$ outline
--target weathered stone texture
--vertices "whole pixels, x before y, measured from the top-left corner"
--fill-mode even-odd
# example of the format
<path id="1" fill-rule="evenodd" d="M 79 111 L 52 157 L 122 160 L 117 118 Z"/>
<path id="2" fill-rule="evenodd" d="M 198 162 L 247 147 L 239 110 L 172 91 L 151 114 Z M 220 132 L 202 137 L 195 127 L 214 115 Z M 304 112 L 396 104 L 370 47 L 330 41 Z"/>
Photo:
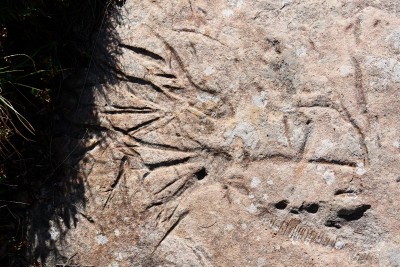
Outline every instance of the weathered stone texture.
<path id="1" fill-rule="evenodd" d="M 91 82 L 77 95 L 79 107 L 74 116 L 65 116 L 81 133 L 90 132 L 77 138 L 87 147 L 79 162 L 78 174 L 84 187 L 82 199 L 76 203 L 75 224 L 68 229 L 61 225 L 50 227 L 59 256 L 48 260 L 62 264 L 72 256 L 70 263 L 85 265 L 118 267 L 131 266 L 400 266 L 400 201 L 399 197 L 400 183 L 400 1 L 345 1 L 191 0 L 127 0 L 121 11 L 121 21 L 115 25 L 119 42 L 109 51 L 117 60 L 116 64 L 103 64 L 112 82 Z M 63 144 L 68 144 L 69 136 L 60 139 Z"/>

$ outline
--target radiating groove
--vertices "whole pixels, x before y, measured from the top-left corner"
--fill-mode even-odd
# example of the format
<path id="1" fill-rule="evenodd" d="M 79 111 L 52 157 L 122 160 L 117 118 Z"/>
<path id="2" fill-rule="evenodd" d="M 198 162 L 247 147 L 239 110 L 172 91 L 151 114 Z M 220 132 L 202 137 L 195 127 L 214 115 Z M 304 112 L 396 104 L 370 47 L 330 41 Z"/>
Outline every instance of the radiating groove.
<path id="1" fill-rule="evenodd" d="M 107 114 L 113 115 L 116 114 L 149 114 L 158 112 L 151 109 L 134 109 L 124 108 L 126 109 L 116 110 L 108 110 L 102 111 L 102 113 Z"/>
<path id="2" fill-rule="evenodd" d="M 311 159 L 307 162 L 312 163 L 319 163 L 332 165 L 336 165 L 352 167 L 357 167 L 357 163 L 355 162 L 345 160 L 329 159 L 321 158 L 317 158 L 315 159 Z"/>
<path id="3" fill-rule="evenodd" d="M 135 131 L 139 130 L 146 127 L 146 126 L 150 125 L 155 121 L 159 120 L 161 118 L 159 117 L 152 119 L 139 124 L 133 127 L 127 129 L 121 128 L 117 126 L 112 125 L 113 130 L 114 130 L 123 134 L 126 135 L 130 136 L 130 132 L 131 133 Z"/>
<path id="4" fill-rule="evenodd" d="M 161 148 L 169 150 L 184 152 L 192 152 L 197 150 L 195 149 L 192 150 L 188 149 L 182 149 L 178 146 L 174 146 L 165 144 L 157 143 L 151 143 L 143 140 L 137 137 L 133 137 L 135 141 L 136 141 L 139 143 L 148 147 L 155 148 Z"/>
<path id="5" fill-rule="evenodd" d="M 150 58 L 156 60 L 165 62 L 165 59 L 159 55 L 146 49 L 141 47 L 131 46 L 126 44 L 120 43 L 119 46 L 127 49 L 132 51 L 136 53 Z"/>
<path id="6" fill-rule="evenodd" d="M 167 167 L 175 165 L 177 165 L 185 163 L 190 159 L 193 157 L 185 157 L 185 158 L 173 160 L 170 160 L 157 163 L 147 164 L 145 165 L 151 170 L 152 170 L 163 167 Z"/>
<path id="7" fill-rule="evenodd" d="M 160 245 L 166 238 L 177 226 L 186 216 L 186 215 L 190 212 L 186 211 L 181 214 L 180 215 L 176 221 L 170 226 L 162 237 L 159 242 L 158 242 L 153 250 L 152 255 L 155 252 Z"/>
<path id="8" fill-rule="evenodd" d="M 177 78 L 174 74 L 164 73 L 156 73 L 158 74 L 154 74 L 157 76 L 171 79 L 175 79 Z"/>

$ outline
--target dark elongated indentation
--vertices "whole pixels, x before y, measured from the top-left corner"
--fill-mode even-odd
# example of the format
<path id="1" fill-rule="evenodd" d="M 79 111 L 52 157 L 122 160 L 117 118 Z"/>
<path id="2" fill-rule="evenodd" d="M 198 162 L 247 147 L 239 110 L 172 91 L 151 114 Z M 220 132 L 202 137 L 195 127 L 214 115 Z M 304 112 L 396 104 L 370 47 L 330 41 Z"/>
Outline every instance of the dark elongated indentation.
<path id="1" fill-rule="evenodd" d="M 133 127 L 126 129 L 121 128 L 116 126 L 113 126 L 113 129 L 116 131 L 118 131 L 126 135 L 127 135 L 131 132 L 135 131 L 141 128 L 143 128 L 147 126 L 160 119 L 160 117 L 157 117 L 150 120 L 144 122 L 137 125 Z"/>
<path id="2" fill-rule="evenodd" d="M 197 180 L 202 180 L 208 175 L 207 171 L 204 167 L 202 168 L 194 174 Z"/>
<path id="3" fill-rule="evenodd" d="M 176 227 L 186 216 L 189 212 L 188 211 L 184 211 L 173 224 L 167 230 L 160 240 L 156 245 L 154 249 L 153 250 L 152 255 L 155 252 L 160 245 L 165 239 Z"/>
<path id="4" fill-rule="evenodd" d="M 332 219 L 328 220 L 327 220 L 324 225 L 327 227 L 332 227 L 338 229 L 340 229 L 342 226 L 339 221 L 335 220 L 330 220 Z"/>
<path id="5" fill-rule="evenodd" d="M 158 86 L 152 82 L 148 80 L 143 79 L 138 77 L 129 75 L 125 73 L 120 70 L 114 70 L 116 73 L 122 76 L 120 79 L 127 82 L 135 83 L 141 85 L 147 85 L 151 86 L 154 90 L 160 93 L 165 94 L 165 92 Z"/>
<path id="6" fill-rule="evenodd" d="M 158 163 L 150 164 L 146 164 L 146 165 L 150 170 L 154 170 L 154 169 L 162 167 L 166 167 L 181 164 L 185 163 L 192 157 L 185 157 L 187 158 L 173 160 L 160 162 Z"/>
<path id="7" fill-rule="evenodd" d="M 107 190 L 107 192 L 111 191 L 110 192 L 103 206 L 103 209 L 106 208 L 106 207 L 112 198 L 113 196 L 113 192 L 115 188 L 119 182 L 124 173 L 124 170 L 125 164 L 128 160 L 128 155 L 127 157 L 126 155 L 122 157 L 120 164 L 118 173 L 116 177 L 111 185 L 110 189 Z"/>
<path id="8" fill-rule="evenodd" d="M 370 206 L 372 205 L 365 204 L 352 208 L 343 208 L 338 211 L 337 214 L 338 217 L 343 219 L 347 221 L 351 221 L 358 220 L 363 217 L 365 212 L 372 207 Z"/>
<path id="9" fill-rule="evenodd" d="M 312 163 L 316 163 L 329 164 L 345 166 L 352 167 L 357 167 L 357 163 L 348 161 L 344 161 L 335 159 L 315 158 L 317 159 L 310 159 L 309 162 Z"/>
<path id="10" fill-rule="evenodd" d="M 150 203 L 144 208 L 147 210 L 151 208 L 160 206 L 161 205 L 165 203 L 161 201 L 155 201 Z"/>
<path id="11" fill-rule="evenodd" d="M 149 57 L 155 60 L 160 60 L 165 62 L 165 59 L 159 55 L 144 48 L 133 46 L 128 45 L 124 44 L 119 44 L 119 46 L 130 50 L 138 54 L 140 54 L 144 56 Z"/>
<path id="12" fill-rule="evenodd" d="M 146 110 L 142 109 L 126 109 L 122 110 L 110 110 L 104 111 L 101 113 L 114 115 L 121 114 L 147 114 L 154 113 L 154 111 L 149 109 Z"/>
<path id="13" fill-rule="evenodd" d="M 276 209 L 280 209 L 281 210 L 285 209 L 288 205 L 289 202 L 286 200 L 282 200 L 278 202 L 274 205 Z"/>
<path id="14" fill-rule="evenodd" d="M 293 209 L 292 210 L 291 208 L 290 213 L 295 214 L 299 214 L 299 210 L 296 208 Z"/>
<path id="15" fill-rule="evenodd" d="M 147 85 L 151 86 L 154 90 L 160 93 L 163 93 L 164 95 L 164 91 L 159 87 L 153 83 L 147 80 L 137 77 L 126 75 L 125 76 L 129 82 L 135 83 L 141 85 Z"/>
<path id="16" fill-rule="evenodd" d="M 155 112 L 158 110 L 148 107 L 143 107 L 127 106 L 123 106 L 112 104 L 111 107 L 101 112 L 108 114 L 114 114 L 133 113 L 148 113 Z"/>
<path id="17" fill-rule="evenodd" d="M 169 187 L 179 180 L 179 178 L 175 180 L 173 180 L 171 181 L 166 184 L 161 188 L 158 190 L 154 192 L 154 194 L 158 194 L 163 191 L 167 188 Z"/>
<path id="18" fill-rule="evenodd" d="M 112 189 L 115 188 L 123 174 L 124 170 L 124 166 L 127 161 L 128 161 L 128 157 L 126 155 L 122 157 L 120 164 L 118 173 L 116 177 L 111 186 Z"/>
<path id="19" fill-rule="evenodd" d="M 95 223 L 94 219 L 89 215 L 82 212 L 79 212 L 87 221 L 93 224 L 94 223 Z"/>
<path id="20" fill-rule="evenodd" d="M 355 194 L 359 193 L 359 190 L 350 188 L 346 188 L 344 189 L 340 189 L 336 190 L 334 194 L 335 196 L 339 195 L 348 194 Z"/>
<path id="21" fill-rule="evenodd" d="M 175 86 L 167 85 L 163 85 L 163 87 L 164 87 L 171 90 L 180 90 L 185 89 L 183 87 Z"/>
<path id="22" fill-rule="evenodd" d="M 154 74 L 157 76 L 166 78 L 173 79 L 177 78 L 174 74 L 162 73 L 156 73 L 158 74 Z"/>
<path id="23" fill-rule="evenodd" d="M 356 120 L 352 117 L 350 113 L 345 106 L 342 103 L 340 104 L 343 111 L 343 113 L 346 118 L 350 123 L 356 131 L 360 138 L 360 141 L 361 145 L 364 155 L 364 164 L 366 164 L 367 165 L 369 161 L 369 153 L 368 148 L 366 145 L 365 139 L 365 135 L 361 128 L 358 124 Z"/>
<path id="24" fill-rule="evenodd" d="M 173 47 L 161 36 L 157 33 L 153 31 L 153 32 L 164 44 L 169 51 L 170 51 L 177 62 L 180 68 L 184 73 L 190 84 L 195 88 L 199 90 L 206 90 L 194 82 L 192 77 L 185 67 L 185 66 L 181 58 L 177 52 L 174 47 Z"/>
<path id="25" fill-rule="evenodd" d="M 181 149 L 178 145 L 176 146 L 166 144 L 154 141 L 155 142 L 147 141 L 146 141 L 140 138 L 133 136 L 132 137 L 133 139 L 141 144 L 149 147 L 158 148 L 163 148 L 169 150 L 180 151 L 184 151 L 188 152 L 192 150 Z"/>

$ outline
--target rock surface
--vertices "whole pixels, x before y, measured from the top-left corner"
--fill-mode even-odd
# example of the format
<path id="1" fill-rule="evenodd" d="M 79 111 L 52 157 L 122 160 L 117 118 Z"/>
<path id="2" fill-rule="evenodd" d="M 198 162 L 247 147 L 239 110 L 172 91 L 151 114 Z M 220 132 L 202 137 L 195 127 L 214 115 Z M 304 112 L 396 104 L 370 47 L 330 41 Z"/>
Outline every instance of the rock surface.
<path id="1" fill-rule="evenodd" d="M 71 167 L 61 182 L 53 187 L 57 201 L 47 207 L 54 212 L 42 216 L 41 233 L 36 232 L 36 255 L 51 266 L 58 264 L 119 267 L 134 266 L 400 266 L 400 170 L 400 2 L 385 0 L 348 1 L 340 0 L 217 0 L 213 1 L 199 0 L 126 0 L 114 30 L 117 37 L 103 58 L 102 68 L 95 67 L 70 90 L 63 114 L 59 119 L 60 133 L 54 142 L 68 153 L 64 163 Z"/>

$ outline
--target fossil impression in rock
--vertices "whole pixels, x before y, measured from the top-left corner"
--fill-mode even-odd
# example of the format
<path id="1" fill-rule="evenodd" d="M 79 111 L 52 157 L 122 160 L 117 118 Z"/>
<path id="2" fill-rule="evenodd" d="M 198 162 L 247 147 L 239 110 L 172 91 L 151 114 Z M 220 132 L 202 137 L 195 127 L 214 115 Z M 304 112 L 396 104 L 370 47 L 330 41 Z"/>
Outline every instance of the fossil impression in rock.
<path id="1" fill-rule="evenodd" d="M 58 256 L 52 260 L 58 264 L 76 253 L 73 262 L 83 265 L 106 266 L 394 266 L 400 265 L 398 230 L 398 183 L 400 115 L 399 5 L 385 1 L 353 1 L 259 1 L 255 0 L 201 1 L 128 1 L 121 11 L 121 21 L 114 23 L 118 38 L 109 52 L 117 61 L 101 60 L 102 71 L 110 76 L 108 82 L 88 82 L 75 88 L 80 96 L 73 106 L 76 115 L 64 119 L 85 134 L 82 139 L 85 149 L 78 161 L 78 175 L 84 188 L 81 201 L 77 201 L 76 225 L 70 229 L 62 228 L 64 241 L 54 240 Z"/>

